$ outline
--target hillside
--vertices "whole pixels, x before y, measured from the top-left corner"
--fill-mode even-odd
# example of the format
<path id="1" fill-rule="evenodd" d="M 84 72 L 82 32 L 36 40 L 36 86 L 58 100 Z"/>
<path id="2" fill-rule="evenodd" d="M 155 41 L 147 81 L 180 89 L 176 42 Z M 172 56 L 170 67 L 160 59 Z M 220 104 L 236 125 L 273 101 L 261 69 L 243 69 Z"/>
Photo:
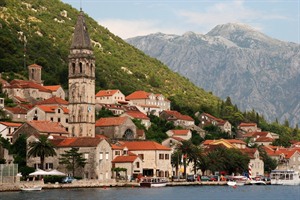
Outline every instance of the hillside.
<path id="1" fill-rule="evenodd" d="M 68 53 L 75 24 L 79 11 L 64 3 L 59 0 L 27 0 L 23 1 L 15 0 L 0 0 L 0 9 L 0 72 L 4 72 L 2 77 L 8 79 L 13 79 L 15 75 L 27 77 L 27 66 L 31 64 L 36 63 L 43 67 L 42 77 L 45 81 L 45 85 L 54 84 L 61 84 L 67 89 L 68 76 L 67 71 Z M 86 21 L 91 39 L 94 46 L 94 52 L 96 59 L 96 90 L 103 89 L 119 89 L 126 95 L 136 90 L 143 90 L 156 93 L 161 93 L 167 97 L 172 101 L 173 106 L 191 109 L 196 112 L 202 104 L 211 107 L 215 107 L 220 99 L 197 87 L 187 79 L 177 73 L 173 72 L 166 66 L 159 61 L 146 55 L 141 51 L 128 44 L 108 31 L 91 18 L 86 16 Z"/>
<path id="2" fill-rule="evenodd" d="M 177 72 L 186 77 L 196 85 L 224 99 L 229 95 L 233 103 L 238 105 L 241 110 L 250 110 L 254 109 L 271 121 L 275 121 L 276 118 L 282 122 L 288 120 L 292 126 L 300 125 L 300 72 L 299 68 L 300 64 L 300 45 L 298 44 L 280 41 L 272 38 L 262 33 L 255 30 L 248 25 L 231 23 L 217 26 L 205 35 L 188 32 L 183 35 L 170 35 L 159 33 L 129 39 L 126 41 L 133 45 L 147 54 L 158 59 L 164 63 L 175 72 Z"/>

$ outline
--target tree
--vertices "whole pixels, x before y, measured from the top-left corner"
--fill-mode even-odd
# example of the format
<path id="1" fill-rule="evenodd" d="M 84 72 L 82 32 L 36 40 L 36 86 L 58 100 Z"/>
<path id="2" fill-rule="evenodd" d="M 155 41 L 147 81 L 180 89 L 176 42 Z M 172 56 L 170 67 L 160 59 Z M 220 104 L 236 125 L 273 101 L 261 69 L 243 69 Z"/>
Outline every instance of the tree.
<path id="1" fill-rule="evenodd" d="M 41 169 L 44 169 L 44 166 L 45 158 L 51 156 L 55 156 L 56 154 L 56 153 L 52 144 L 48 141 L 47 136 L 43 135 L 41 135 L 38 141 L 31 142 L 29 145 L 28 157 L 40 157 L 41 165 Z"/>
<path id="2" fill-rule="evenodd" d="M 86 163 L 86 159 L 84 158 L 83 157 L 83 153 L 79 153 L 79 148 L 72 147 L 70 150 L 66 150 L 65 152 L 66 153 L 61 155 L 61 158 L 59 158 L 59 163 L 67 166 L 65 167 L 70 171 L 72 171 L 72 175 L 75 176 L 75 169 L 79 167 L 80 168 L 84 168 L 84 167 Z"/>
<path id="3" fill-rule="evenodd" d="M 276 160 L 271 158 L 266 152 L 262 145 L 258 147 L 260 158 L 261 156 L 264 163 L 264 171 L 269 173 L 276 168 L 278 164 Z"/>

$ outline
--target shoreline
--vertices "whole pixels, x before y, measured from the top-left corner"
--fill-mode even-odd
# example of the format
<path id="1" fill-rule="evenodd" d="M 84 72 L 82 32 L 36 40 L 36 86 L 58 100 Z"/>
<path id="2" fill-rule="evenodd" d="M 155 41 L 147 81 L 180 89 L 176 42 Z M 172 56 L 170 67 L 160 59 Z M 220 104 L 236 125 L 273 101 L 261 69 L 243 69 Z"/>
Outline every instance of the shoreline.
<path id="1" fill-rule="evenodd" d="M 0 193 L 3 192 L 10 192 L 23 191 L 19 188 L 22 187 L 27 187 L 40 186 L 44 189 L 64 189 L 85 188 L 103 188 L 103 189 L 115 187 L 129 187 L 133 188 L 136 187 L 140 187 L 138 182 L 117 182 L 113 180 L 109 182 L 102 182 L 95 180 L 80 180 L 72 183 L 63 184 L 61 183 L 57 183 L 53 184 L 49 183 L 45 183 L 42 181 L 20 181 L 19 183 L 9 184 L 0 184 Z M 217 181 L 197 182 L 199 181 L 192 182 L 188 182 L 182 181 L 184 182 L 168 182 L 166 187 L 187 186 L 227 186 L 227 182 L 225 181 Z M 266 185 L 270 185 L 269 183 Z"/>

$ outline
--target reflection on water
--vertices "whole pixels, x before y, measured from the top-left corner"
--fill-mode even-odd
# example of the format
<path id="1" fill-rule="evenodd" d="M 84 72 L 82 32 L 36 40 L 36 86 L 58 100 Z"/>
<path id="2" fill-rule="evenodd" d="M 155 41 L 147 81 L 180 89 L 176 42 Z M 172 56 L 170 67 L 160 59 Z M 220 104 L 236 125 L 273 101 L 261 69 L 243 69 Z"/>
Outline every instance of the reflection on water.
<path id="1" fill-rule="evenodd" d="M 28 200 L 58 200 L 101 200 L 199 200 L 212 199 L 219 200 L 217 199 L 240 200 L 257 200 L 261 199 L 268 200 L 300 200 L 300 186 L 272 186 L 268 185 L 266 186 L 241 186 L 236 188 L 227 186 L 195 186 L 154 188 L 140 188 L 136 187 L 128 188 L 108 188 L 72 189 L 56 189 L 28 192 L 6 192 L 0 193 L 0 199 L 17 200 L 25 199 Z"/>

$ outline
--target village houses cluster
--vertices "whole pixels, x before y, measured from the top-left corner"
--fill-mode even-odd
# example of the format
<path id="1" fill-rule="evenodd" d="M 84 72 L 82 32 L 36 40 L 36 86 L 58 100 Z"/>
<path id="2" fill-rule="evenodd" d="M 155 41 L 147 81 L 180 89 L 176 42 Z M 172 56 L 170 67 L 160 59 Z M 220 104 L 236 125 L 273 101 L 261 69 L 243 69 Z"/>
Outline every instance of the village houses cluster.
<path id="1" fill-rule="evenodd" d="M 14 80 L 8 83 L 0 77 L 3 92 L 16 103 L 15 107 L 4 106 L 4 100 L 0 99 L 0 105 L 7 116 L 11 118 L 12 122 L 0 122 L 0 135 L 12 143 L 22 134 L 27 134 L 27 143 L 37 140 L 40 135 L 46 135 L 54 146 L 57 156 L 45 158 L 45 169 L 56 169 L 68 173 L 67 169 L 59 163 L 58 158 L 73 147 L 79 148 L 79 152 L 83 153 L 87 163 L 83 169 L 78 169 L 77 173 L 86 179 L 96 179 L 102 181 L 108 181 L 115 178 L 111 168 L 126 168 L 126 179 L 136 178 L 140 174 L 144 176 L 170 177 L 179 174 L 171 164 L 171 155 L 182 141 L 191 139 L 192 131 L 196 131 L 201 137 L 205 137 L 205 132 L 202 128 L 211 124 L 217 126 L 223 131 L 231 134 L 232 127 L 228 121 L 217 118 L 207 113 L 195 113 L 200 122 L 197 126 L 193 118 L 170 109 L 171 102 L 163 95 L 144 91 L 136 91 L 126 97 L 119 89 L 101 90 L 95 94 L 95 59 L 84 19 L 83 12 L 80 12 L 74 31 L 73 40 L 70 50 L 68 69 L 69 91 L 67 95 L 60 85 L 45 86 L 41 80 L 42 66 L 35 64 L 28 66 L 29 80 Z M 202 143 L 203 148 L 219 145 L 229 148 L 237 148 L 249 155 L 253 175 L 264 175 L 264 164 L 257 149 L 248 147 L 243 140 L 250 137 L 253 144 L 263 145 L 268 155 L 277 160 L 286 162 L 279 162 L 278 169 L 292 168 L 300 172 L 300 143 L 296 143 L 290 148 L 275 147 L 270 144 L 278 138 L 278 134 L 261 131 L 255 123 L 241 123 L 238 128 L 238 134 L 236 139 L 207 140 Z M 183 128 L 179 130 L 169 130 L 165 133 L 169 136 L 160 144 L 156 142 L 146 140 L 144 131 L 137 128 L 132 119 L 138 119 L 148 129 L 151 125 L 149 114 L 155 115 Z M 117 116 L 95 120 L 95 113 L 104 108 L 111 111 Z M 40 158 L 27 158 L 27 166 L 40 168 Z M 5 158 L 7 163 L 12 163 L 13 159 L 4 148 L 0 150 L 0 158 Z M 187 174 L 193 174 L 193 168 L 190 164 L 187 168 Z"/>

